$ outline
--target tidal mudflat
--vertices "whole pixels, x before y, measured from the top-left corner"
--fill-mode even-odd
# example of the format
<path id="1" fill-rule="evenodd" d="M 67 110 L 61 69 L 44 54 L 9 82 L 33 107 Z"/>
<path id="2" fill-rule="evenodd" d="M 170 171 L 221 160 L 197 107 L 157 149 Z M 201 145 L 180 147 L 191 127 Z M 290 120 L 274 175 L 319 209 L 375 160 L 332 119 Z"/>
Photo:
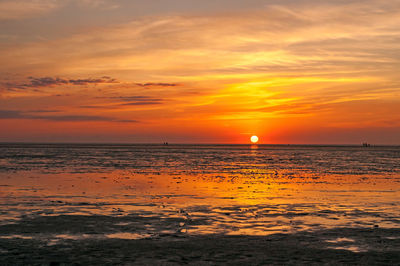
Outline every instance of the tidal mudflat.
<path id="1" fill-rule="evenodd" d="M 172 264 L 310 264 L 400 264 L 400 147 L 304 146 L 230 145 L 124 145 L 0 144 L 0 264 L 10 265 L 21 264 Z"/>

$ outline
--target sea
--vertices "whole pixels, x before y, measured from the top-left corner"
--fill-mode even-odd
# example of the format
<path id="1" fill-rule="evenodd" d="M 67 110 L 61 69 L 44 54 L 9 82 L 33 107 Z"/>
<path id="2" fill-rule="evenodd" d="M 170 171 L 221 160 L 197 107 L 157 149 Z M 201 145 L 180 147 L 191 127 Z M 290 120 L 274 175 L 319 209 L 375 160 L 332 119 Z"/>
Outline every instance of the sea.
<path id="1" fill-rule="evenodd" d="M 285 264 L 400 264 L 400 146 L 372 146 L 276 145 L 90 144 L 47 144 L 1 143 L 0 148 L 0 265 L 32 264 L 67 265 L 75 263 L 88 264 L 134 264 L 153 265 L 194 264 L 201 265 L 234 263 Z"/>

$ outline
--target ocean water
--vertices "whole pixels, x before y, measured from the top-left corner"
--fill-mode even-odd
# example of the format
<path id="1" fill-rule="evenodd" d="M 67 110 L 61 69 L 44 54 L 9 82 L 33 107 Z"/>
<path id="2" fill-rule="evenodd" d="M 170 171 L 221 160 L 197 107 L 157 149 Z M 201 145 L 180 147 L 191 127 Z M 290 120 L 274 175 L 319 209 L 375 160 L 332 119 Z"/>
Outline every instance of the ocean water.
<path id="1" fill-rule="evenodd" d="M 355 146 L 246 145 L 105 145 L 83 144 L 0 144 L 0 241 L 38 241 L 44 247 L 57 246 L 67 243 L 79 243 L 83 241 L 117 239 L 129 240 L 205 236 L 264 236 L 314 234 L 316 246 L 326 249 L 344 250 L 355 253 L 399 251 L 400 229 L 400 146 L 363 147 Z M 0 253 L 9 254 L 9 249 L 0 247 Z M 379 240 L 371 242 L 371 234 Z"/>

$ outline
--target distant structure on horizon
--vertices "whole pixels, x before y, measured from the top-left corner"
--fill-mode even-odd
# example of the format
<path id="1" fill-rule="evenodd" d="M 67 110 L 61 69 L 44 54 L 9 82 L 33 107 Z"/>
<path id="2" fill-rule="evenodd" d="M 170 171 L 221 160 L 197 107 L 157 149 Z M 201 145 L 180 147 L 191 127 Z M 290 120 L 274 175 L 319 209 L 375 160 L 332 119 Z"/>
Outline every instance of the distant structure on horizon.
<path id="1" fill-rule="evenodd" d="M 363 142 L 362 146 L 365 147 L 370 147 L 371 145 L 369 143 L 365 142 Z"/>

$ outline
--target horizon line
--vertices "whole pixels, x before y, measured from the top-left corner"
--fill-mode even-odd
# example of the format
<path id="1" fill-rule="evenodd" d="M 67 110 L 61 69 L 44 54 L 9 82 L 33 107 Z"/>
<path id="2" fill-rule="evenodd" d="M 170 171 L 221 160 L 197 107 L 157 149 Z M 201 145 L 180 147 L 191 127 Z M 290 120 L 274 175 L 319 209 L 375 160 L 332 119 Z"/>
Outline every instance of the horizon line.
<path id="1" fill-rule="evenodd" d="M 227 145 L 256 146 L 260 145 L 261 146 L 358 146 L 362 147 L 365 142 L 357 143 L 338 144 L 326 143 L 254 143 L 193 143 L 169 142 L 50 142 L 28 141 L 0 141 L 0 144 L 35 144 L 39 145 L 42 144 L 49 145 L 53 144 L 66 145 L 112 145 L 157 145 L 161 146 L 176 145 Z M 381 146 L 400 146 L 400 144 L 378 144 L 367 143 L 371 146 L 368 147 Z"/>

